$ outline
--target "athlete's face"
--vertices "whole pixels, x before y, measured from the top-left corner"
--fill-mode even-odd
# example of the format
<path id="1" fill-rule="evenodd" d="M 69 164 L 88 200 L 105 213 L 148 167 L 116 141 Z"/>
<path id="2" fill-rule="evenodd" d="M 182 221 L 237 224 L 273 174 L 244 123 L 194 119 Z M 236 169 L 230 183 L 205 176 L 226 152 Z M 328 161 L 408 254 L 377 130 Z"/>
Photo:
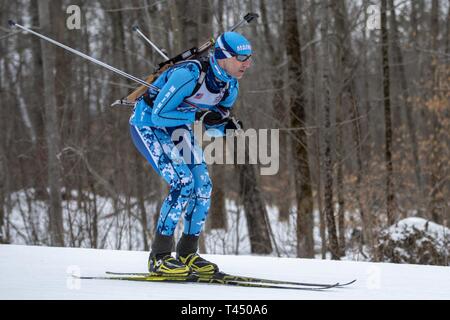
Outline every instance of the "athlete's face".
<path id="1" fill-rule="evenodd" d="M 218 60 L 219 65 L 225 70 L 228 74 L 237 79 L 241 79 L 243 76 L 245 72 L 251 65 L 251 59 L 247 59 L 247 60 L 242 62 L 238 61 L 236 57 L 232 57 Z"/>

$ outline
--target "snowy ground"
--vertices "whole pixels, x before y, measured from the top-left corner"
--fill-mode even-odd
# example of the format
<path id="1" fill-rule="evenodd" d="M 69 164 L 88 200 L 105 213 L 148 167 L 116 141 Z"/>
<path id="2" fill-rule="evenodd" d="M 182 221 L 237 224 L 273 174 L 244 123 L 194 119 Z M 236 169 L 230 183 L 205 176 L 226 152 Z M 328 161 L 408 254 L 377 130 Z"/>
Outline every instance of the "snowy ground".
<path id="1" fill-rule="evenodd" d="M 442 267 L 377 263 L 319 260 L 251 256 L 205 255 L 206 258 L 218 263 L 222 271 L 237 274 L 268 278 L 310 282 L 345 282 L 355 278 L 359 280 L 351 287 L 318 292 L 255 288 L 243 288 L 198 284 L 167 284 L 98 280 L 75 280 L 70 274 L 77 273 L 83 275 L 102 275 L 105 270 L 117 271 L 146 272 L 147 252 L 41 247 L 10 245 L 0 245 L 0 299 L 111 299 L 188 300 L 221 300 L 334 299 L 450 299 L 450 267 Z"/>

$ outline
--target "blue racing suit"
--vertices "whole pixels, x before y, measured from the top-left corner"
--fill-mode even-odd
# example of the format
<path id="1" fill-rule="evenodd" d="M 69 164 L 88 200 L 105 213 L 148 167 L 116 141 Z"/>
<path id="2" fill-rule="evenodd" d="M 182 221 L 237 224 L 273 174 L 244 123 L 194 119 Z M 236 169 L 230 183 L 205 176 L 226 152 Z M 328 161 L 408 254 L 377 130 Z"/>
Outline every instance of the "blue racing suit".
<path id="1" fill-rule="evenodd" d="M 170 190 L 162 205 L 156 231 L 161 235 L 172 236 L 182 213 L 184 213 L 184 234 L 198 236 L 201 232 L 209 210 L 212 187 L 211 181 L 202 151 L 195 139 L 192 128 L 196 112 L 204 110 L 220 111 L 226 118 L 228 110 L 232 108 L 238 94 L 238 84 L 237 80 L 227 75 L 223 69 L 220 70 L 225 77 L 217 78 L 212 66 L 220 68 L 212 56 L 206 68 L 196 60 L 189 60 L 173 66 L 160 75 L 153 85 L 161 89 L 158 92 L 151 88 L 147 90 L 145 97 L 141 97 L 136 103 L 130 122 L 131 137 L 136 147 L 158 173 L 170 185 Z M 224 124 L 211 127 L 205 126 L 210 135 L 219 136 L 224 134 Z M 202 74 L 205 81 L 199 80 Z"/>

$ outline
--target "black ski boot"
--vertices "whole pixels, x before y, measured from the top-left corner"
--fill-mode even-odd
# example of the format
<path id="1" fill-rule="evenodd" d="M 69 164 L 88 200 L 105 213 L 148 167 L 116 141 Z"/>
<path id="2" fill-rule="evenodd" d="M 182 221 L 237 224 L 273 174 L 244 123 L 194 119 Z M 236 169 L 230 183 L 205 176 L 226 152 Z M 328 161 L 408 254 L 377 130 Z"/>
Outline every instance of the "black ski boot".
<path id="1" fill-rule="evenodd" d="M 194 273 L 199 274 L 213 274 L 218 272 L 219 270 L 218 266 L 216 264 L 209 261 L 203 258 L 197 253 L 192 253 L 185 256 L 183 256 L 179 255 L 178 258 L 181 262 L 191 269 Z"/>
<path id="2" fill-rule="evenodd" d="M 149 256 L 148 267 L 149 271 L 152 275 L 175 276 L 187 276 L 192 273 L 192 270 L 186 265 L 177 259 L 173 257 L 169 253 L 161 256 Z"/>
<path id="3" fill-rule="evenodd" d="M 177 258 L 183 263 L 191 269 L 194 273 L 201 274 L 213 274 L 219 271 L 219 269 L 217 265 L 203 258 L 197 253 L 198 247 L 198 241 L 199 237 L 192 235 L 187 235 L 183 234 L 179 241 L 177 245 Z"/>
<path id="4" fill-rule="evenodd" d="M 171 253 L 173 245 L 173 236 L 168 236 L 162 235 L 157 233 L 152 244 L 152 250 L 149 256 L 148 263 L 148 269 L 151 274 L 159 275 L 176 276 L 188 276 L 193 271 L 187 266 L 177 259 L 171 256 Z"/>

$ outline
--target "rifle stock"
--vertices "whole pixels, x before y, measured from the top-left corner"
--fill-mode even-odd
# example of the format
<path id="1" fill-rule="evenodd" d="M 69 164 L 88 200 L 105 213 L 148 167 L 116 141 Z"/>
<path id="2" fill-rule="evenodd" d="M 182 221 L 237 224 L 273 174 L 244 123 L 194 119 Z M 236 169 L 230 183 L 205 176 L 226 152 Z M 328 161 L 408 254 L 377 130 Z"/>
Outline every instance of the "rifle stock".
<path id="1" fill-rule="evenodd" d="M 145 81 L 149 83 L 153 83 L 159 75 L 172 66 L 176 63 L 181 61 L 186 60 L 192 59 L 201 55 L 212 47 L 214 43 L 214 39 L 210 39 L 203 44 L 199 48 L 195 47 L 180 54 L 175 57 L 160 64 L 159 68 L 153 73 L 147 77 Z M 122 100 L 128 103 L 133 103 L 148 89 L 146 86 L 142 85 L 130 93 L 126 98 Z"/>
<path id="2" fill-rule="evenodd" d="M 141 85 L 136 89 L 129 94 L 125 99 L 128 102 L 132 102 L 134 103 L 140 96 L 144 94 L 148 87 Z M 155 72 L 147 77 L 145 81 L 149 83 L 153 83 L 160 74 L 169 68 L 169 67 L 174 64 L 167 64 L 160 68 Z"/>

